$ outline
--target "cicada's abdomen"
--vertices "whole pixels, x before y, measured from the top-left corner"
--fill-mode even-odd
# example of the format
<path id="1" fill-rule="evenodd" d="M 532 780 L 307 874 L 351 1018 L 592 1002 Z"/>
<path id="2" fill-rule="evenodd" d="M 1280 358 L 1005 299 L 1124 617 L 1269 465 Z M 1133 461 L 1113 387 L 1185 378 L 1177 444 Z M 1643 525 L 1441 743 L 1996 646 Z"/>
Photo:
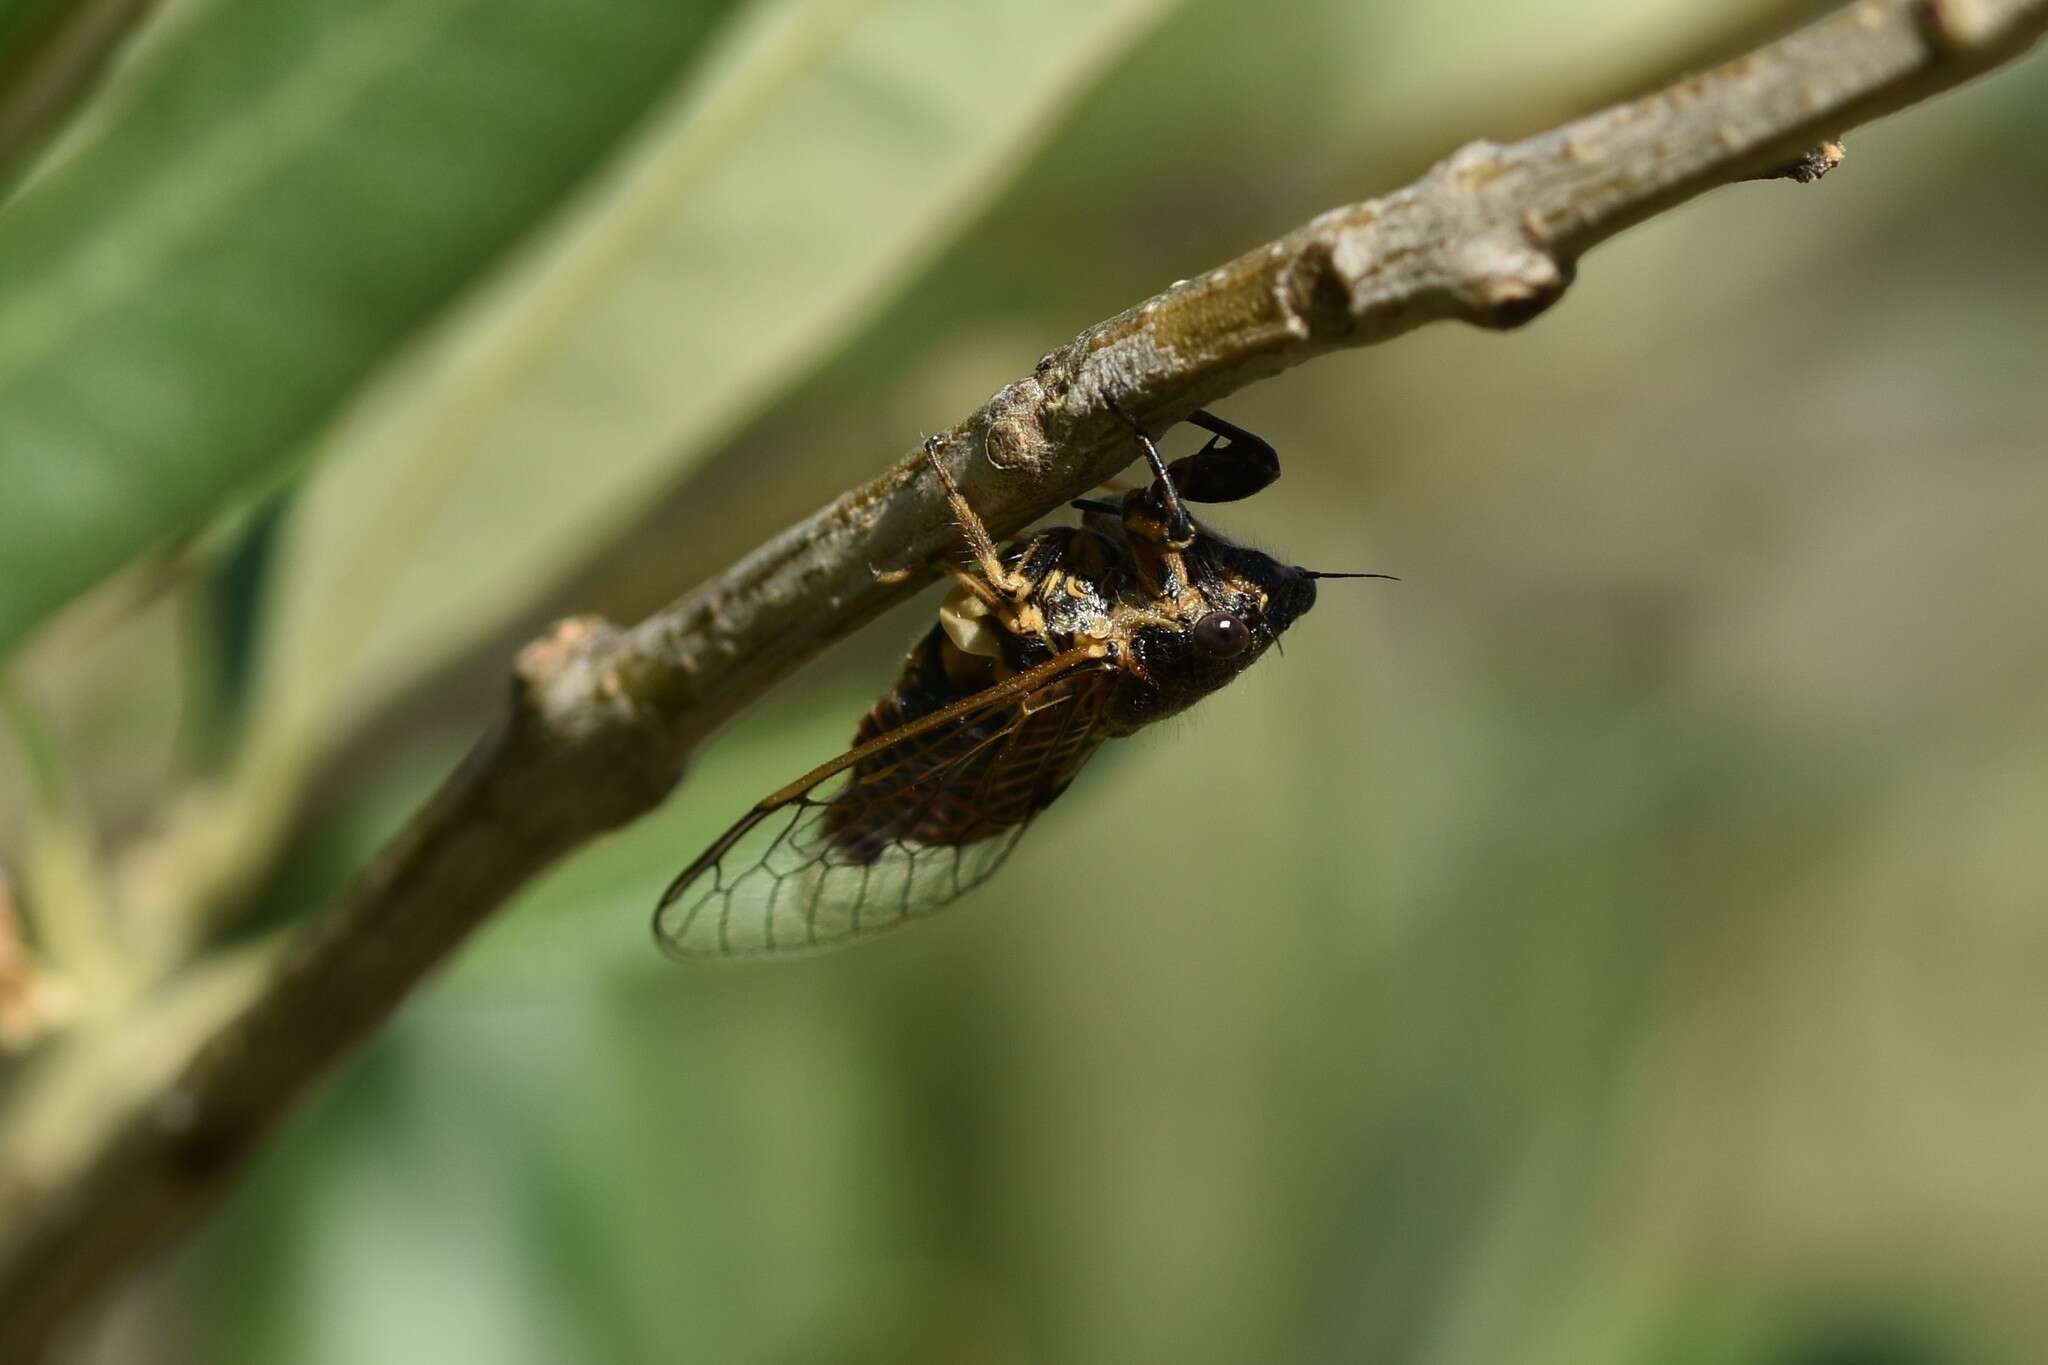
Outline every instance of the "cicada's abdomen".
<path id="1" fill-rule="evenodd" d="M 895 844 L 957 846 L 977 843 L 1023 825 L 1059 795 L 1100 742 L 1099 713 L 1108 686 L 1100 678 L 1067 681 L 1019 706 L 874 753 L 853 766 L 849 783 L 828 804 L 823 819 L 828 838 L 844 857 L 859 863 L 870 863 Z M 943 628 L 935 626 L 911 653 L 896 686 L 873 706 L 858 726 L 855 746 L 877 739 L 980 689 L 955 681 L 962 671 Z"/>

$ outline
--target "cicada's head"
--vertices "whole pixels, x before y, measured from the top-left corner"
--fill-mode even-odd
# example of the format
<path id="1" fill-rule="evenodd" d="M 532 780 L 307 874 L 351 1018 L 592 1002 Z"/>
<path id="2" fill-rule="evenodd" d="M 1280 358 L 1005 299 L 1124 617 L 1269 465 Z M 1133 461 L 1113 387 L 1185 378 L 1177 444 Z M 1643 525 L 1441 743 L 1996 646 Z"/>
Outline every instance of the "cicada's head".
<path id="1" fill-rule="evenodd" d="M 1153 546 L 1133 546 L 1150 571 L 1141 575 L 1151 600 L 1127 612 L 1125 677 L 1112 718 L 1120 730 L 1132 729 L 1181 710 L 1226 685 L 1276 643 L 1282 633 L 1315 605 L 1317 575 L 1197 526 L 1190 545 L 1147 555 Z"/>
<path id="2" fill-rule="evenodd" d="M 1317 579 L 1327 577 L 1386 577 L 1378 574 L 1328 574 L 1289 565 L 1205 528 L 1187 511 L 1187 504 L 1236 502 L 1256 494 L 1279 477 L 1279 460 L 1270 444 L 1211 414 L 1197 411 L 1189 419 L 1214 435 L 1197 453 L 1165 465 L 1148 436 L 1138 433 L 1139 444 L 1156 472 L 1152 485 L 1128 491 L 1117 505 L 1080 501 L 1106 532 L 1113 514 L 1130 572 L 1112 620 L 1119 627 L 1121 678 L 1109 721 L 1120 734 L 1183 709 L 1228 683 L 1278 641 L 1280 635 L 1315 604 Z"/>

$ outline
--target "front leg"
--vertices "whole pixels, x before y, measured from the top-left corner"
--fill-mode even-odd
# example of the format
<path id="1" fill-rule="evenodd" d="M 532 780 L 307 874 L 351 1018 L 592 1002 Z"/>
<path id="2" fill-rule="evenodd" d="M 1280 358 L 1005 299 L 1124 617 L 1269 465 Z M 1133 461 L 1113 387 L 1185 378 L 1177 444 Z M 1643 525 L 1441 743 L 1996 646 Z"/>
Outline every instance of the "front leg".
<path id="1" fill-rule="evenodd" d="M 1004 564 L 996 544 L 938 457 L 943 441 L 941 437 L 929 437 L 924 444 L 925 455 L 944 490 L 955 519 L 980 569 L 980 578 L 954 566 L 948 569 L 962 586 L 993 607 L 1019 608 L 1030 599 L 1035 585 L 1028 577 Z"/>
<path id="2" fill-rule="evenodd" d="M 1158 522 L 1158 535 L 1166 545 L 1176 550 L 1185 548 L 1193 543 L 1195 532 L 1193 521 L 1184 508 L 1176 487 L 1175 476 L 1165 463 L 1149 433 L 1112 398 L 1108 400 L 1109 409 L 1131 427 L 1134 439 L 1155 476 L 1149 494 L 1150 499 L 1157 507 L 1158 517 L 1148 516 L 1144 520 Z M 1127 527 L 1130 525 L 1133 503 L 1127 498 L 1124 509 Z"/>

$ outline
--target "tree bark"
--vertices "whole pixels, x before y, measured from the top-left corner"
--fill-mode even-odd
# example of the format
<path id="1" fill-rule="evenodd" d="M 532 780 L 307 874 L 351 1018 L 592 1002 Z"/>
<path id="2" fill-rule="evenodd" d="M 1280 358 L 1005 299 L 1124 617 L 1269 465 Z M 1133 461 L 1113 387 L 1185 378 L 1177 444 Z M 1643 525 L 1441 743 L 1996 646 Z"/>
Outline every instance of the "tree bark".
<path id="1" fill-rule="evenodd" d="M 332 910 L 311 926 L 171 1078 L 52 1157 L 0 1150 L 0 1360 L 36 1359 L 66 1322 L 203 1212 L 296 1099 L 387 1020 L 404 997 L 497 907 L 559 856 L 654 807 L 674 784 L 693 748 L 794 668 L 927 581 L 956 536 L 938 485 L 915 450 L 878 478 L 846 493 L 654 617 L 629 630 L 587 617 L 564 622 L 520 652 L 506 713 Z M 1845 129 L 1926 98 L 2024 52 L 2048 25 L 2048 0 L 1863 0 L 1702 75 L 1514 144 L 1468 144 L 1405 189 L 1325 213 L 1293 231 L 1084 331 L 945 433 L 944 460 L 992 532 L 1005 536 L 1117 473 L 1135 453 L 1117 407 L 1157 430 L 1242 387 L 1331 350 L 1377 343 L 1439 318 L 1510 329 L 1540 314 L 1564 293 L 1585 250 L 1714 186 L 1772 175 L 1811 179 L 1840 157 L 1824 144 Z"/>

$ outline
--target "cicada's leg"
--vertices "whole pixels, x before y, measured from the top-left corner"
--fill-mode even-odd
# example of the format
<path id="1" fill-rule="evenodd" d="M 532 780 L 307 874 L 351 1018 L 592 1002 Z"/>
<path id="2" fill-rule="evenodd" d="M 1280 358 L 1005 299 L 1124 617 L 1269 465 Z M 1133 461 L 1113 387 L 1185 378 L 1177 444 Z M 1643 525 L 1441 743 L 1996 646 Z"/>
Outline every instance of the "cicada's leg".
<path id="1" fill-rule="evenodd" d="M 1028 577 L 1006 566 L 993 539 L 938 457 L 943 441 L 938 436 L 926 439 L 924 449 L 929 463 L 944 489 L 957 524 L 980 570 L 979 576 L 956 566 L 948 566 L 949 572 L 967 590 L 993 608 L 1015 608 L 1030 598 L 1035 585 Z"/>
<path id="2" fill-rule="evenodd" d="M 1182 502 L 1172 473 L 1164 461 L 1151 437 L 1144 427 L 1124 413 L 1115 400 L 1110 399 L 1109 407 L 1130 426 L 1134 437 L 1155 476 L 1152 491 L 1164 516 L 1164 525 L 1158 528 L 1166 545 L 1177 549 L 1193 544 L 1194 525 Z"/>
<path id="3" fill-rule="evenodd" d="M 1261 491 L 1279 478 L 1280 468 L 1276 451 L 1269 443 L 1247 431 L 1204 410 L 1197 409 L 1186 420 L 1212 434 L 1210 439 L 1197 453 L 1175 461 L 1168 467 L 1182 497 L 1192 502 L 1215 503 L 1237 501 Z"/>

